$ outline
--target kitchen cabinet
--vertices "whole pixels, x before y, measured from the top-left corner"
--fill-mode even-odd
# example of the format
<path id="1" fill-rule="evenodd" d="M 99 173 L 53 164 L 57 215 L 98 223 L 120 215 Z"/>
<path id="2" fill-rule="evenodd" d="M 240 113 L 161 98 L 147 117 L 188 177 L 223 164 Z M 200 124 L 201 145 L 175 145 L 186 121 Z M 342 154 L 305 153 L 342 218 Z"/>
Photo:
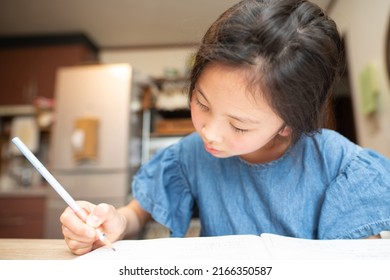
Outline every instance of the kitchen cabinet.
<path id="1" fill-rule="evenodd" d="M 0 238 L 43 238 L 44 228 L 45 196 L 20 196 L 16 195 L 14 196 L 8 196 L 0 197 Z"/>
<path id="2" fill-rule="evenodd" d="M 84 35 L 67 35 L 65 36 L 47 36 L 22 38 L 0 38 L 0 105 L 17 105 L 32 104 L 36 97 L 40 97 L 53 98 L 54 94 L 56 70 L 60 67 L 81 64 L 88 62 L 96 62 L 97 54 L 97 49 Z"/>

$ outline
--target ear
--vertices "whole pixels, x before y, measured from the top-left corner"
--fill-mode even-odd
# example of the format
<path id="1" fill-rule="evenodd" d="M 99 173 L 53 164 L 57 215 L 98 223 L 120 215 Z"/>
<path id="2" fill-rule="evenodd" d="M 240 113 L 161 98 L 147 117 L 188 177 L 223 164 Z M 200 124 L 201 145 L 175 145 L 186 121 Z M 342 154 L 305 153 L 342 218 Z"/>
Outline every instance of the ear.
<path id="1" fill-rule="evenodd" d="M 292 129 L 288 126 L 284 126 L 279 132 L 279 135 L 284 137 L 288 136 L 292 133 Z"/>

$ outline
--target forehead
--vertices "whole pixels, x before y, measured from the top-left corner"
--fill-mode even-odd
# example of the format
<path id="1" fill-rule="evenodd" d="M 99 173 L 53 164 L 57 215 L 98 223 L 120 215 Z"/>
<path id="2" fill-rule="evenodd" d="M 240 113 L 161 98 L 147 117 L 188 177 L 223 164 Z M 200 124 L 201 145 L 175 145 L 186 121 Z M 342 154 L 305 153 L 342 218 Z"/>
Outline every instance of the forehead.
<path id="1" fill-rule="evenodd" d="M 255 105 L 258 103 L 264 103 L 265 93 L 262 85 L 261 77 L 254 75 L 254 69 L 250 67 L 235 67 L 222 64 L 208 64 L 202 72 L 197 82 L 195 87 L 202 90 L 207 95 L 211 95 L 210 97 L 219 93 L 224 97 L 232 100 L 236 99 L 248 101 L 251 104 Z"/>
<path id="2" fill-rule="evenodd" d="M 262 90 L 260 79 L 255 79 L 251 68 L 239 68 L 218 64 L 211 64 L 206 67 L 200 76 L 195 87 L 202 92 L 212 107 L 219 110 L 226 109 L 253 115 L 274 112 L 268 103 Z"/>

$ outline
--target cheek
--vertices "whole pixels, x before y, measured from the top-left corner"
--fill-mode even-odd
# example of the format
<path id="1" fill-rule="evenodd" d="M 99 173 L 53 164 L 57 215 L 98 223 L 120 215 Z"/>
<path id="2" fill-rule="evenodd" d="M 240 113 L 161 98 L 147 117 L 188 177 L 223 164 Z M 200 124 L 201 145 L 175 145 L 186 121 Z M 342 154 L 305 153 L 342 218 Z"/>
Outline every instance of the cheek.
<path id="1" fill-rule="evenodd" d="M 233 151 L 240 153 L 244 153 L 249 149 L 251 149 L 250 145 L 250 141 L 247 140 L 243 137 L 231 137 L 227 143 L 226 143 L 230 150 Z"/>
<path id="2" fill-rule="evenodd" d="M 241 135 L 241 136 L 234 137 L 230 138 L 229 142 L 226 144 L 229 146 L 229 150 L 230 150 L 236 154 L 244 154 L 253 152 L 257 150 L 263 146 L 264 145 L 263 141 L 250 136 Z"/>

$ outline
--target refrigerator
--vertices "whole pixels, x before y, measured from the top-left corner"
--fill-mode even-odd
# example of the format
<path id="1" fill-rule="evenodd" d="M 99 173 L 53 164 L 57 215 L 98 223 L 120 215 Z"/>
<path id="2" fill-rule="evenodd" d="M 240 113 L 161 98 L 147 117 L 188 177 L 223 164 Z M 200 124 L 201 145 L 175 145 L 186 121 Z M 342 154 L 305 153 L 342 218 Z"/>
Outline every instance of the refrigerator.
<path id="1" fill-rule="evenodd" d="M 86 65 L 60 68 L 56 74 L 55 95 L 55 121 L 52 128 L 49 145 L 49 169 L 56 178 L 75 200 L 86 200 L 97 204 L 103 202 L 111 204 L 117 207 L 124 205 L 130 192 L 129 175 L 129 150 L 131 135 L 130 125 L 131 121 L 130 106 L 132 86 L 132 67 L 127 64 L 103 64 L 101 65 Z M 61 214 L 67 206 L 53 189 L 48 196 L 45 223 L 45 238 L 63 238 L 59 219 Z"/>

